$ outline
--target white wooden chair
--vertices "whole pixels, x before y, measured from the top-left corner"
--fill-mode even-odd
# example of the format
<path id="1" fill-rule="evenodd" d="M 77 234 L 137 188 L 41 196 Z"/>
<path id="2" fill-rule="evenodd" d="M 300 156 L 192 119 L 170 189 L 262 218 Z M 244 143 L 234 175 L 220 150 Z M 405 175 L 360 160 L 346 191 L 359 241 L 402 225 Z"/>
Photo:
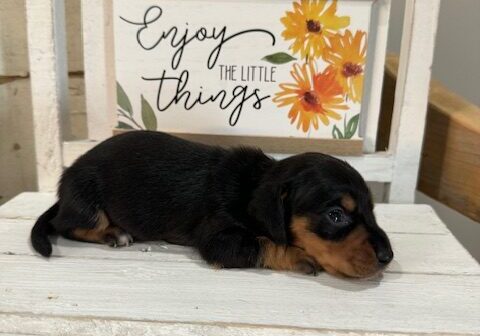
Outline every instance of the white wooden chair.
<path id="1" fill-rule="evenodd" d="M 62 170 L 99 141 L 112 135 L 116 107 L 113 56 L 112 0 L 82 0 L 84 54 L 88 128 L 88 140 L 72 141 L 68 133 L 67 102 L 67 78 L 63 0 L 26 0 L 27 10 L 35 139 L 39 193 L 23 193 L 0 208 L 0 324 L 0 333 L 39 335 L 75 334 L 238 335 L 339 335 L 430 334 L 480 335 L 480 268 L 428 206 L 413 204 L 425 123 L 429 83 L 440 0 L 407 0 L 390 145 L 386 152 L 374 152 L 382 82 L 371 82 L 370 103 L 364 137 L 364 156 L 346 158 L 369 181 L 389 184 L 387 202 L 407 204 L 381 204 L 376 207 L 378 220 L 391 237 L 397 258 L 381 280 L 353 281 L 336 279 L 323 274 L 316 278 L 256 271 L 214 271 L 206 267 L 190 249 L 162 244 L 138 245 L 116 251 L 59 239 L 48 264 L 33 254 L 26 241 L 33 222 L 56 198 L 53 193 Z M 391 0 L 376 0 L 378 26 L 376 40 L 385 45 Z M 383 72 L 384 48 L 377 48 L 373 64 L 373 73 Z"/>
<path id="2" fill-rule="evenodd" d="M 78 156 L 94 146 L 96 142 L 111 136 L 115 118 L 116 104 L 113 45 L 112 0 L 82 0 L 84 55 L 88 132 L 88 140 L 72 142 L 66 132 L 68 123 L 67 102 L 67 78 L 63 7 L 62 1 L 47 0 L 43 1 L 28 0 L 27 5 L 30 58 L 38 181 L 39 191 L 53 191 L 63 167 L 71 164 Z M 439 6 L 440 0 L 409 0 L 407 4 L 400 60 L 400 64 L 390 144 L 387 151 L 375 152 L 382 81 L 373 81 L 369 96 L 368 118 L 365 125 L 364 144 L 365 155 L 358 157 L 345 157 L 369 181 L 389 184 L 387 201 L 391 203 L 413 203 L 425 124 L 429 84 Z M 378 0 L 375 5 L 378 23 L 375 42 L 384 47 L 376 48 L 371 66 L 374 74 L 383 73 L 390 6 L 390 0 Z"/>

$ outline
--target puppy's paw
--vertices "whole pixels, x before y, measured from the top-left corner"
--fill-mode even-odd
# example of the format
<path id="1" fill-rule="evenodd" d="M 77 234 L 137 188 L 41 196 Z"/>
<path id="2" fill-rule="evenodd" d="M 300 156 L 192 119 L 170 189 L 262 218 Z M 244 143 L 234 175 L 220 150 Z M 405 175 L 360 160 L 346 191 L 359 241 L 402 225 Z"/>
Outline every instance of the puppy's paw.
<path id="1" fill-rule="evenodd" d="M 306 254 L 304 250 L 293 246 L 285 246 L 277 245 L 268 239 L 263 238 L 259 239 L 261 245 L 261 251 L 260 266 L 276 270 L 280 270 L 291 271 L 304 274 L 313 275 L 317 275 L 320 268 L 313 258 Z"/>
<path id="2" fill-rule="evenodd" d="M 120 229 L 116 229 L 107 235 L 106 239 L 106 243 L 110 246 L 115 248 L 120 247 L 126 247 L 130 246 L 133 242 L 133 237 L 129 234 Z"/>
<path id="3" fill-rule="evenodd" d="M 317 276 L 321 269 L 321 268 L 316 262 L 313 258 L 308 255 L 301 249 L 295 247 L 291 247 L 293 256 L 292 265 L 292 270 L 299 273 L 308 275 Z"/>

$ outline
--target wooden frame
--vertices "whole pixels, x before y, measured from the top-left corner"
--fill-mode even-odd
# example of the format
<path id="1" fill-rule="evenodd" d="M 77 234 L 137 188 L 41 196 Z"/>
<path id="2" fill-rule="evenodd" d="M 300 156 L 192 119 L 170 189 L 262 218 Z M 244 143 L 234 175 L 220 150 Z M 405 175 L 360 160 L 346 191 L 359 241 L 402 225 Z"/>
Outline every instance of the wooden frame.
<path id="1" fill-rule="evenodd" d="M 62 160 L 62 140 L 68 140 L 68 134 L 61 134 L 70 129 L 67 110 L 67 72 L 65 36 L 64 7 L 63 1 L 53 0 L 40 1 L 34 0 L 26 0 L 26 6 L 30 69 L 35 147 L 37 168 L 38 189 L 46 191 L 54 190 L 63 167 Z"/>
<path id="2" fill-rule="evenodd" d="M 109 137 L 112 135 L 111 131 L 115 123 L 115 115 L 116 103 L 114 57 L 113 22 L 112 14 L 113 10 L 112 0 L 82 0 L 81 4 L 82 16 L 82 27 L 84 39 L 85 89 L 87 116 L 87 122 L 88 138 L 94 140 L 101 140 Z"/>
<path id="3" fill-rule="evenodd" d="M 478 173 L 480 169 L 480 108 L 447 88 L 439 82 L 432 80 L 430 86 L 426 128 L 419 174 L 418 190 L 470 218 L 476 221 L 480 221 L 480 177 Z M 387 57 L 385 77 L 385 95 L 394 95 L 398 68 L 398 56 L 392 54 Z M 388 131 L 391 117 L 393 102 L 385 100 L 382 106 L 382 120 L 379 126 Z M 386 132 L 379 137 L 379 141 L 383 145 L 388 142 L 389 134 Z"/>
<path id="4" fill-rule="evenodd" d="M 374 153 L 376 149 L 377 132 L 380 113 L 381 96 L 378 92 L 382 92 L 384 67 L 388 35 L 391 0 L 378 0 L 374 2 L 371 22 L 371 26 L 368 43 L 370 52 L 367 57 L 367 66 L 370 70 L 366 75 L 364 84 L 365 90 L 362 109 L 361 128 L 360 133 L 363 138 L 363 151 L 366 153 Z"/>
<path id="5" fill-rule="evenodd" d="M 282 137 L 250 136 L 211 135 L 188 133 L 177 133 L 169 132 L 169 134 L 188 140 L 210 145 L 228 148 L 238 146 L 250 146 L 259 148 L 266 152 L 273 153 L 284 154 L 306 152 L 320 152 L 330 154 L 356 156 L 362 155 L 362 150 L 363 140 L 323 139 L 310 139 L 304 138 Z M 119 134 L 129 132 L 129 130 L 118 129 L 114 129 L 113 134 Z"/>
<path id="6" fill-rule="evenodd" d="M 474 220 L 480 222 L 480 111 L 479 107 L 467 101 L 462 97 L 450 91 L 439 83 L 432 81 L 427 118 L 427 125 L 419 176 L 418 189 L 427 195 L 456 210 Z"/>
<path id="7" fill-rule="evenodd" d="M 409 0 L 406 5 L 399 65 L 399 73 L 395 98 L 389 149 L 395 159 L 392 174 L 392 180 L 389 187 L 389 201 L 397 203 L 413 202 L 417 183 L 426 117 L 431 70 L 440 4 L 440 0 Z"/>
<path id="8" fill-rule="evenodd" d="M 398 203 L 413 203 L 417 179 L 426 113 L 427 100 L 440 0 L 407 0 L 400 58 L 400 67 L 390 143 L 388 152 L 379 152 L 358 157 L 344 157 L 356 167 L 367 180 L 389 183 L 388 201 Z M 112 0 L 82 0 L 82 9 L 89 12 L 91 17 L 95 17 L 95 22 L 89 21 L 84 15 L 85 71 L 87 83 L 87 113 L 89 121 L 89 140 L 75 143 L 68 142 L 63 144 L 60 136 L 62 111 L 61 104 L 48 104 L 37 96 L 45 94 L 37 89 L 45 84 L 45 77 L 32 76 L 32 86 L 34 90 L 34 109 L 36 129 L 36 142 L 40 144 L 37 150 L 37 163 L 39 174 L 39 186 L 42 191 L 54 189 L 63 164 L 69 164 L 75 157 L 89 149 L 96 143 L 90 140 L 99 140 L 108 136 L 107 127 L 111 126 L 108 114 L 112 105 L 112 91 L 115 84 L 111 77 L 112 69 L 109 63 L 109 47 L 107 43 L 111 43 L 111 23 L 108 11 L 112 4 Z M 44 39 L 34 38 L 36 32 L 30 32 L 30 50 L 45 50 L 48 57 L 42 57 L 52 63 L 66 52 L 51 47 L 56 38 Z M 369 118 L 364 125 L 367 142 L 363 152 L 371 152 L 375 142 L 378 119 L 378 101 L 369 106 Z M 377 0 L 379 30 L 377 32 L 378 41 L 386 41 L 390 0 Z M 45 9 L 34 0 L 29 0 L 26 5 L 29 16 L 29 27 L 38 29 L 37 23 L 45 18 Z M 40 71 L 41 67 L 37 59 L 38 54 L 30 53 L 32 72 Z M 45 127 L 45 116 L 39 117 L 40 111 L 44 111 L 47 104 L 50 108 L 48 112 L 50 126 Z M 61 0 L 48 0 L 49 9 L 62 6 Z M 373 84 L 370 96 L 378 93 L 382 83 L 377 81 Z M 49 74 L 49 85 L 54 88 L 58 87 L 58 81 Z M 383 57 L 385 51 L 379 49 L 374 62 Z M 55 90 L 50 90 L 49 94 L 53 92 L 53 103 L 59 100 Z M 377 67 L 375 71 L 383 71 L 382 67 Z M 55 67 L 50 67 L 49 71 L 55 72 Z"/>

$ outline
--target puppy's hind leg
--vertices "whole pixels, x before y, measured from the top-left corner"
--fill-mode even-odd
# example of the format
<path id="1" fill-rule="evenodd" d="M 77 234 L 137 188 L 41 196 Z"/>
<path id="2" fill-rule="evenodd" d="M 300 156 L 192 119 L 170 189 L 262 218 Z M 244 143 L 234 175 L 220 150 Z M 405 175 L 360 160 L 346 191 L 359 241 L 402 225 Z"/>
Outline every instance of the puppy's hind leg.
<path id="1" fill-rule="evenodd" d="M 50 221 L 55 231 L 67 238 L 77 240 L 114 246 L 129 246 L 133 241 L 131 236 L 123 230 L 112 224 L 104 210 L 101 195 L 98 191 L 99 179 L 92 173 L 87 170 L 67 169 L 62 179 L 59 191 L 59 210 L 57 216 Z"/>
<path id="2" fill-rule="evenodd" d="M 91 229 L 81 228 L 75 228 L 70 230 L 63 235 L 71 239 L 93 243 L 106 244 L 113 247 L 129 246 L 133 241 L 132 236 L 120 228 L 111 224 L 108 218 L 103 211 L 99 211 L 97 221 L 95 227 Z"/>

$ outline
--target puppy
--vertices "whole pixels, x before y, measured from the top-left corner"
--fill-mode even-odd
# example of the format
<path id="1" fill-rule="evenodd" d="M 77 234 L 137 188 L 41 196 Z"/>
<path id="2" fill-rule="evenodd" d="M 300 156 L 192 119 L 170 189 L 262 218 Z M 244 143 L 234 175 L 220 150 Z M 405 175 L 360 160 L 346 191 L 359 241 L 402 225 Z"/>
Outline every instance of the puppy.
<path id="1" fill-rule="evenodd" d="M 101 143 L 81 157 L 63 173 L 58 190 L 58 201 L 38 219 L 31 233 L 31 242 L 35 250 L 45 257 L 51 256 L 52 248 L 48 235 L 58 234 L 71 239 L 114 246 L 127 246 L 134 241 L 164 240 L 171 243 L 195 247 L 207 263 L 222 268 L 247 268 L 258 267 L 315 274 L 320 268 L 334 275 L 353 277 L 366 277 L 377 273 L 392 260 L 393 254 L 387 235 L 376 223 L 369 189 L 359 173 L 345 162 L 324 154 L 314 153 L 300 154 L 277 162 L 259 150 L 250 148 L 224 149 L 191 142 L 159 132 L 137 131 L 115 136 Z"/>

